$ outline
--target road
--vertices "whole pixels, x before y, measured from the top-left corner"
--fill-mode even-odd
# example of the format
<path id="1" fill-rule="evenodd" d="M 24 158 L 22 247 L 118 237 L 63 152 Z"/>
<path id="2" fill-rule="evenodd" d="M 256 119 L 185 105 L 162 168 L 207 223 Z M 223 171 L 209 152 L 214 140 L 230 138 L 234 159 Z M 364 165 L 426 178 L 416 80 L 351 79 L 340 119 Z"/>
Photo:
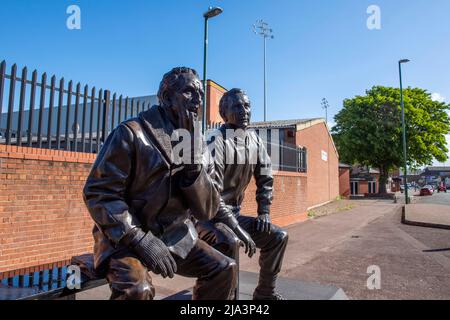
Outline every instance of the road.
<path id="1" fill-rule="evenodd" d="M 450 299 L 450 231 L 402 225 L 400 212 L 397 205 L 384 201 L 367 201 L 352 210 L 327 216 L 289 228 L 290 240 L 283 269 L 282 276 L 341 287 L 351 299 Z M 369 266 L 378 266 L 381 272 L 381 287 L 378 291 L 367 289 L 368 271 Z M 254 260 L 250 265 L 248 259 L 243 261 L 242 268 L 255 270 L 257 266 Z M 432 199 L 447 201 L 446 197 L 439 195 Z"/>
<path id="2" fill-rule="evenodd" d="M 433 204 L 447 205 L 450 206 L 450 190 L 448 190 L 447 193 L 443 192 L 437 193 L 436 191 L 432 196 L 428 196 L 416 197 L 416 203 Z"/>

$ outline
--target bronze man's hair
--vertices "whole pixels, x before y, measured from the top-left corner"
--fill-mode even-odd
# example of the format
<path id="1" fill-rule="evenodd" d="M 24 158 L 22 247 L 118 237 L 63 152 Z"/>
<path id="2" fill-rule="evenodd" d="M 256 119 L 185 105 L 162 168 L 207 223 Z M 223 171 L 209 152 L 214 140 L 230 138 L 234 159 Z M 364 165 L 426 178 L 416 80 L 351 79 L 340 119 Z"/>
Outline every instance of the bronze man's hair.
<path id="1" fill-rule="evenodd" d="M 160 105 L 164 106 L 168 106 L 168 102 L 167 97 L 174 91 L 178 90 L 182 84 L 180 80 L 180 76 L 184 74 L 192 74 L 198 78 L 198 73 L 193 69 L 186 67 L 176 67 L 164 75 L 159 87 L 158 96 L 159 101 Z"/>

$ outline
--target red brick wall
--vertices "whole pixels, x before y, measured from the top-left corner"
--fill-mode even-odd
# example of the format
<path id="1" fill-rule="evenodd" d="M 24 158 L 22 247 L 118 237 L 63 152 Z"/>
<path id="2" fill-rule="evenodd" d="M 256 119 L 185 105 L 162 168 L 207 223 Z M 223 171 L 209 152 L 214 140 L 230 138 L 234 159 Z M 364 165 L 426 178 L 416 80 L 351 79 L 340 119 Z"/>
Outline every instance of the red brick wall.
<path id="1" fill-rule="evenodd" d="M 208 79 L 207 86 L 208 90 L 207 91 L 207 123 L 218 123 L 223 122 L 219 112 L 219 106 L 220 100 L 226 91 L 227 90 L 214 82 Z"/>
<path id="2" fill-rule="evenodd" d="M 0 279 L 67 264 L 73 256 L 92 252 L 93 241 L 91 232 L 93 224 L 82 198 L 82 189 L 96 155 L 71 152 L 0 145 Z M 272 208 L 273 222 L 282 226 L 306 220 L 306 197 L 307 179 L 304 174 L 280 173 L 275 176 L 274 201 Z M 256 187 L 253 180 L 246 192 L 244 213 L 256 215 L 256 206 L 255 197 Z"/>
<path id="3" fill-rule="evenodd" d="M 96 155 L 71 152 L 0 145 L 0 278 L 7 277 L 3 272 L 66 261 L 75 255 L 91 252 L 93 243 L 91 231 L 93 224 L 82 199 L 82 188 Z"/>
<path id="4" fill-rule="evenodd" d="M 344 197 L 349 197 L 351 192 L 350 187 L 350 169 L 348 168 L 339 168 L 339 194 Z"/>
<path id="5" fill-rule="evenodd" d="M 274 175 L 274 190 L 273 194 L 274 198 L 271 208 L 271 215 L 274 223 L 284 226 L 303 221 L 307 219 L 307 192 L 308 184 L 306 174 L 283 172 L 279 172 Z M 257 212 L 257 204 L 255 199 L 256 189 L 256 185 L 254 179 L 252 179 L 245 193 L 245 197 L 242 210 L 243 214 L 252 216 L 256 216 Z"/>
<path id="6" fill-rule="evenodd" d="M 335 199 L 339 194 L 339 164 L 338 155 L 333 146 L 333 143 L 324 122 L 313 125 L 297 132 L 296 137 L 296 144 L 306 147 L 308 152 L 307 157 L 308 168 L 307 172 L 308 180 L 308 191 L 307 189 L 309 207 L 315 206 Z M 322 150 L 328 153 L 328 161 L 322 160 Z"/>
<path id="7" fill-rule="evenodd" d="M 365 195 L 364 194 L 368 193 L 368 182 L 366 181 L 360 181 L 359 184 L 359 188 L 358 190 L 359 194 Z"/>

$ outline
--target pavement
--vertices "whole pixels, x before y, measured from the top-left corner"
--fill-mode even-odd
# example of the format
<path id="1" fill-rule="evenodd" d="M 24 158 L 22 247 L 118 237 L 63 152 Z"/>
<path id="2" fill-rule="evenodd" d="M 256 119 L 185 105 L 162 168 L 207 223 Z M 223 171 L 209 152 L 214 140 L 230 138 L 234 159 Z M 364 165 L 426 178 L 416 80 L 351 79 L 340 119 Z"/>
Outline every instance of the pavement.
<path id="1" fill-rule="evenodd" d="M 450 299 L 450 234 L 449 230 L 425 228 L 401 224 L 401 205 L 387 200 L 356 200 L 355 206 L 345 205 L 350 209 L 308 220 L 286 228 L 289 234 L 289 241 L 280 277 L 297 280 L 310 285 L 341 288 L 349 299 Z M 177 276 L 173 279 L 163 279 L 157 275 L 152 278 L 157 291 L 157 300 L 191 288 L 195 280 Z M 105 286 L 79 294 L 76 299 L 109 299 L 109 287 Z M 241 254 L 240 261 L 241 271 L 258 272 L 258 257 L 249 258 Z M 380 285 L 378 290 L 367 284 L 374 279 L 372 275 L 376 276 Z M 314 297 L 301 296 L 297 299 L 313 299 Z"/>
<path id="2" fill-rule="evenodd" d="M 450 229 L 450 192 L 446 193 L 436 193 L 431 196 L 423 196 L 421 197 L 415 196 L 415 201 L 406 207 L 405 214 L 405 223 L 420 226 Z"/>

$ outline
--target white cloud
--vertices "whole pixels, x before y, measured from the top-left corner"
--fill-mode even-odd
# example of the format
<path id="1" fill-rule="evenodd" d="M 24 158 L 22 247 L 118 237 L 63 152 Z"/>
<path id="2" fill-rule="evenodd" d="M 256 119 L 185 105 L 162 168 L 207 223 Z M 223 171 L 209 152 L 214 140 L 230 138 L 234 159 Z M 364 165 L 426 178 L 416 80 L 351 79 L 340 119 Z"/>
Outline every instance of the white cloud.
<path id="1" fill-rule="evenodd" d="M 434 101 L 443 102 L 447 99 L 440 94 L 441 93 L 432 93 L 431 98 Z M 436 166 L 443 165 L 450 165 L 450 151 L 448 155 L 449 157 L 449 161 L 448 159 L 446 163 L 440 163 L 436 161 L 434 161 L 433 165 L 438 165 Z M 447 146 L 450 150 L 450 135 L 448 135 L 446 136 L 447 142 Z M 450 116 L 450 111 L 449 114 Z"/>
<path id="2" fill-rule="evenodd" d="M 440 166 L 444 165 L 446 166 L 450 166 L 450 151 L 448 154 L 449 159 L 446 161 L 448 162 L 442 163 L 435 160 L 433 164 L 435 166 Z M 450 149 L 450 135 L 448 135 L 446 136 L 447 142 L 447 148 Z"/>
<path id="3" fill-rule="evenodd" d="M 444 97 L 439 93 L 432 93 L 431 98 L 434 101 L 441 102 L 443 102 L 447 99 Z"/>

